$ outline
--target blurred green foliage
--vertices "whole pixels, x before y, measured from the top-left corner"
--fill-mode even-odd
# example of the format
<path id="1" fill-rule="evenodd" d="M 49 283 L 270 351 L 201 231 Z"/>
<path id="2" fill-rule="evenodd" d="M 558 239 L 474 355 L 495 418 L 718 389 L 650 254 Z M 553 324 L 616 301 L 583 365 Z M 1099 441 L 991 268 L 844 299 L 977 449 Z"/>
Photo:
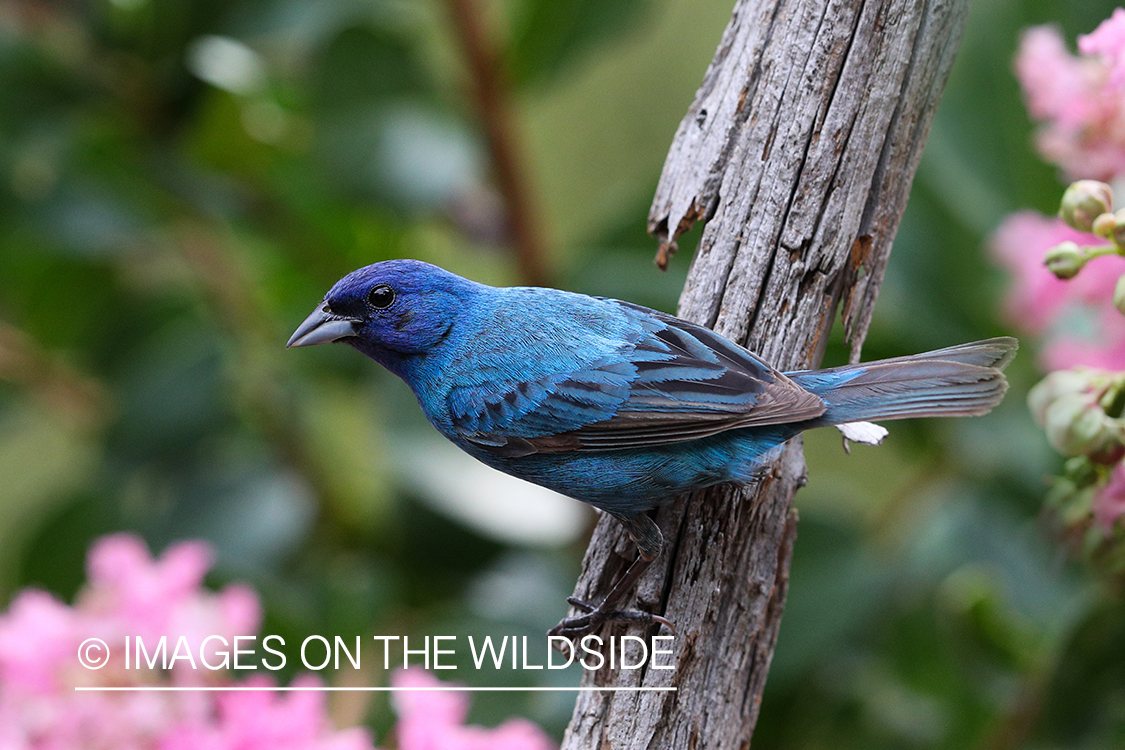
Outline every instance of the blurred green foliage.
<path id="1" fill-rule="evenodd" d="M 469 524 L 408 467 L 420 457 L 438 474 L 463 471 L 437 444 L 404 386 L 349 350 L 328 347 L 285 353 L 287 335 L 340 275 L 381 258 L 417 257 L 493 284 L 519 281 L 459 45 L 446 5 L 436 0 L 92 0 L 80 4 L 32 0 L 0 6 L 0 549 L 0 601 L 31 584 L 71 597 L 81 581 L 84 551 L 95 536 L 118 529 L 138 530 L 158 549 L 174 539 L 199 536 L 216 545 L 220 580 L 247 579 L 263 594 L 267 631 L 298 641 L 307 634 L 540 634 L 558 619 L 578 568 L 588 516 L 566 515 L 555 536 L 536 536 L 534 517 L 502 531 L 487 516 Z M 1012 367 L 1013 394 L 986 420 L 895 425 L 887 445 L 846 456 L 831 433 L 807 437 L 811 482 L 796 500 L 802 515 L 789 603 L 754 746 L 761 748 L 1035 747 L 1110 748 L 1125 745 L 1125 608 L 1118 594 L 1066 560 L 1065 550 L 1038 519 L 1045 479 L 1057 467 L 1021 401 L 1037 374 L 1026 354 Z M 519 149 L 550 252 L 546 270 L 559 286 L 672 310 L 688 263 L 682 256 L 661 276 L 643 223 L 666 149 L 725 26 L 730 4 L 691 0 L 481 2 L 489 42 L 504 52 Z M 1051 212 L 1061 187 L 1031 150 L 1029 124 L 1009 67 L 1020 27 L 1059 21 L 1069 37 L 1092 29 L 1113 7 L 1105 2 L 978 0 L 903 223 L 865 354 L 869 358 L 907 353 L 1006 332 L 996 312 L 1003 283 L 981 248 L 1005 212 L 1027 206 Z M 473 721 L 492 724 L 517 709 L 561 734 L 573 697 L 538 693 L 516 705 L 508 694 L 475 700 Z M 578 675 L 459 671 L 456 677 L 499 684 L 576 679 Z M 340 708 L 370 719 L 383 734 L 390 720 L 385 703 Z M 846 357 L 837 342 L 828 361 Z"/>

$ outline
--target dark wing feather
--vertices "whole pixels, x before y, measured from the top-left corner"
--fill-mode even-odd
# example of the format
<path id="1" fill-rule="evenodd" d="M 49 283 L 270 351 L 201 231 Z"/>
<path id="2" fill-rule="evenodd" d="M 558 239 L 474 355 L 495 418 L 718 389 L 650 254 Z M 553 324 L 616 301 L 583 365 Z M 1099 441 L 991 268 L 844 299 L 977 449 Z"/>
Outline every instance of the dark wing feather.
<path id="1" fill-rule="evenodd" d="M 516 385 L 517 396 L 506 394 L 492 398 L 489 408 L 502 412 L 508 404 L 513 419 L 489 418 L 487 430 L 461 430 L 461 436 L 475 444 L 498 455 L 517 456 L 532 454 L 629 449 L 671 444 L 708 437 L 732 429 L 807 420 L 819 416 L 826 409 L 823 401 L 746 350 L 707 329 L 661 313 L 625 303 L 618 303 L 643 325 L 631 348 L 559 379 L 543 378 L 535 383 Z M 537 396 L 533 408 L 525 408 L 529 392 Z"/>

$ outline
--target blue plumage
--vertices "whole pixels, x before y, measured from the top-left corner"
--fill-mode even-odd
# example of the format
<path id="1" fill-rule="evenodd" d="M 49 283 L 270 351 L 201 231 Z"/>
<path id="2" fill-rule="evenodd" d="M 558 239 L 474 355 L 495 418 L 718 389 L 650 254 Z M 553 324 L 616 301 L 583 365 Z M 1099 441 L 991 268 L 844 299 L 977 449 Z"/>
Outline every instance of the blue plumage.
<path id="1" fill-rule="evenodd" d="M 488 287 L 418 261 L 400 260 L 369 265 L 342 278 L 288 341 L 291 347 L 338 341 L 346 342 L 400 376 L 411 387 L 430 422 L 455 444 L 490 466 L 602 508 L 623 520 L 648 560 L 660 551 L 660 533 L 644 513 L 684 492 L 724 482 L 748 483 L 775 447 L 807 428 L 853 422 L 924 416 L 983 415 L 1001 399 L 1007 386 L 1001 370 L 1015 354 L 1015 339 L 999 338 L 908 357 L 825 370 L 781 373 L 749 351 L 700 326 L 629 303 L 549 289 Z M 595 625 L 611 613 L 604 602 L 596 611 Z"/>

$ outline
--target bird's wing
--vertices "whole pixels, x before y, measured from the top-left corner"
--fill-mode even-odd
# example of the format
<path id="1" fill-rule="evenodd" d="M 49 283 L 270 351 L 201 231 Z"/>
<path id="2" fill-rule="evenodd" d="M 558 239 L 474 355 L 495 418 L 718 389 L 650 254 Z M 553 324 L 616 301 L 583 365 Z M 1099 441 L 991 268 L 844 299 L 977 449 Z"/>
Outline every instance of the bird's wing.
<path id="1" fill-rule="evenodd" d="M 817 417 L 826 410 L 823 401 L 746 350 L 707 329 L 655 311 L 625 303 L 616 303 L 639 324 L 619 349 L 565 373 L 546 373 L 543 377 L 454 389 L 450 401 L 455 428 L 461 437 L 493 453 L 510 456 L 533 454 L 641 448 L 700 439 L 736 428 L 800 421 Z"/>

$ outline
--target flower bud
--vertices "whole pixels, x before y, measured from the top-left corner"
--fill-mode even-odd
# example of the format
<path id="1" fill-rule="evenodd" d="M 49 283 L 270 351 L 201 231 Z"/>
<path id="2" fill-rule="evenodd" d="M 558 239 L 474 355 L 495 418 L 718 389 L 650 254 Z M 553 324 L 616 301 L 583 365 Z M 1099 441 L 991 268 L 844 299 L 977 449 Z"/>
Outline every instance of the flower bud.
<path id="1" fill-rule="evenodd" d="M 1111 240 L 1120 248 L 1125 247 L 1125 208 L 1117 210 L 1113 215 L 1114 221 L 1114 227 L 1106 237 Z"/>
<path id="2" fill-rule="evenodd" d="M 1093 380 L 1102 373 L 1084 368 L 1073 368 L 1073 369 L 1054 371 L 1033 387 L 1028 395 L 1029 410 L 1040 427 L 1045 426 L 1046 413 L 1052 402 L 1063 396 L 1086 393 L 1094 388 Z"/>
<path id="3" fill-rule="evenodd" d="M 1046 409 L 1044 430 L 1049 443 L 1061 454 L 1069 456 L 1078 456 L 1103 450 L 1114 441 L 1114 431 L 1109 419 L 1094 400 L 1079 394 L 1072 394 L 1057 399 Z"/>
<path id="4" fill-rule="evenodd" d="M 1047 251 L 1044 257 L 1044 265 L 1059 279 L 1070 279 L 1077 275 L 1086 263 L 1087 259 L 1079 245 L 1071 241 L 1065 241 Z"/>
<path id="5" fill-rule="evenodd" d="M 1092 231 L 1094 221 L 1099 215 L 1112 211 L 1113 196 L 1111 187 L 1104 183 L 1092 180 L 1080 180 L 1070 185 L 1065 192 L 1060 205 L 1059 216 L 1066 224 L 1080 231 L 1088 232 Z"/>
<path id="6" fill-rule="evenodd" d="M 1093 233 L 1108 239 L 1112 239 L 1115 230 L 1118 226 L 1118 218 L 1117 213 L 1125 213 L 1120 211 L 1116 213 L 1102 213 L 1093 221 L 1092 228 Z"/>
<path id="7" fill-rule="evenodd" d="M 1120 408 L 1116 401 L 1125 387 L 1125 375 L 1091 368 L 1074 368 L 1069 370 L 1053 372 L 1033 388 L 1027 397 L 1031 414 L 1043 428 L 1050 445 L 1065 456 L 1084 456 L 1098 464 L 1110 464 L 1120 459 L 1125 441 L 1125 420 L 1120 418 Z"/>
<path id="8" fill-rule="evenodd" d="M 1118 280 L 1115 287 L 1113 298 L 1114 307 L 1125 316 L 1125 275 L 1122 275 Z"/>

